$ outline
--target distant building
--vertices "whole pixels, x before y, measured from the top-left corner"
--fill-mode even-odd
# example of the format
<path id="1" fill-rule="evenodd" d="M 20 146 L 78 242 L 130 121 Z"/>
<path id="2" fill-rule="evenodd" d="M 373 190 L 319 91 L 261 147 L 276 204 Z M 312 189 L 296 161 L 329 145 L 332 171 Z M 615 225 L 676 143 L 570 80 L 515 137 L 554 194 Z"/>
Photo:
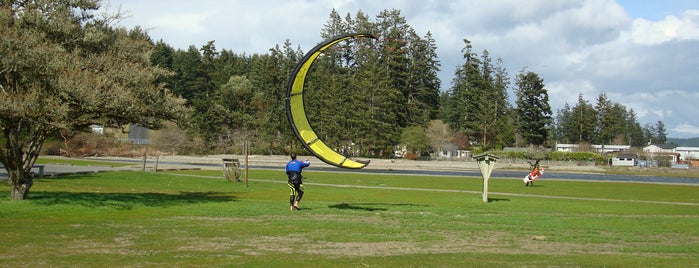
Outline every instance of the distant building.
<path id="1" fill-rule="evenodd" d="M 98 125 L 91 125 L 91 131 L 94 133 L 100 134 L 104 134 L 104 126 Z"/>
<path id="2" fill-rule="evenodd" d="M 652 144 L 643 148 L 644 153 L 645 152 L 652 153 L 674 153 L 674 151 L 677 146 L 673 144 Z"/>
<path id="3" fill-rule="evenodd" d="M 441 149 L 438 154 L 439 159 L 470 159 L 471 157 L 471 151 L 467 150 L 459 150 L 455 144 L 443 144 Z"/>
<path id="4" fill-rule="evenodd" d="M 636 166 L 638 162 L 638 157 L 636 154 L 628 153 L 621 153 L 616 155 L 616 156 L 612 158 L 612 166 Z"/>
<path id="5" fill-rule="evenodd" d="M 623 152 L 631 150 L 631 145 L 590 145 L 591 149 L 595 152 L 600 153 L 619 152 Z M 556 151 L 571 152 L 576 152 L 579 148 L 579 144 L 556 144 Z"/>
<path id="6" fill-rule="evenodd" d="M 680 154 L 680 160 L 685 161 L 695 160 L 699 160 L 699 147 L 678 147 L 674 148 L 675 152 Z"/>

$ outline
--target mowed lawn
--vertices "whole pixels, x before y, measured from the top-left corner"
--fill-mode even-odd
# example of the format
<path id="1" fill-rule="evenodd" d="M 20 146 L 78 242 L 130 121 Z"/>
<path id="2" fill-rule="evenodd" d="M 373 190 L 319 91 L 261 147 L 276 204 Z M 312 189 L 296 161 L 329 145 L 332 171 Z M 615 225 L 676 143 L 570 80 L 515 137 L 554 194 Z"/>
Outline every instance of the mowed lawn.
<path id="1" fill-rule="evenodd" d="M 282 170 L 250 170 L 249 184 L 225 181 L 219 171 L 145 172 L 110 172 L 37 179 L 28 200 L 10 202 L 8 185 L 0 186 L 0 266 L 7 267 L 393 267 L 699 267 L 699 186 L 548 180 L 545 176 L 532 187 L 524 187 L 520 180 L 490 178 L 490 203 L 481 201 L 482 178 L 471 177 L 408 176 L 306 171 L 306 192 L 299 211 L 289 211 L 287 181 Z"/>

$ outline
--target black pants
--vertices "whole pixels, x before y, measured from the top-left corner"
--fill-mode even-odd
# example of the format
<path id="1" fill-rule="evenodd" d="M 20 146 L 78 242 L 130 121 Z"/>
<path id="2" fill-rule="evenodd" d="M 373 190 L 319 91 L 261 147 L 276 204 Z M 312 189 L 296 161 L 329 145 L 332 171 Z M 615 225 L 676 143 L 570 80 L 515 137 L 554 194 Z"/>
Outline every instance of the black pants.
<path id="1" fill-rule="evenodd" d="M 295 201 L 300 202 L 302 197 L 304 193 L 303 188 L 302 178 L 300 174 L 300 173 L 293 171 L 289 173 L 288 187 L 290 188 L 290 206 L 293 206 Z"/>

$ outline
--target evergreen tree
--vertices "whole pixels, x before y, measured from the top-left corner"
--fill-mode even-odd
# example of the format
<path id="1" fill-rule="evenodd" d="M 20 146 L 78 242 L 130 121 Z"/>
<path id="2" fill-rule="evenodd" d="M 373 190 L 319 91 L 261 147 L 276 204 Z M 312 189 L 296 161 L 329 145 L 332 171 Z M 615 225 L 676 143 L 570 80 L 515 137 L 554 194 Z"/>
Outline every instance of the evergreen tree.
<path id="1" fill-rule="evenodd" d="M 163 68 L 172 69 L 173 65 L 173 59 L 175 51 L 171 46 L 167 44 L 162 40 L 159 40 L 155 45 L 152 53 L 150 57 L 151 63 L 156 66 Z"/>
<path id="2" fill-rule="evenodd" d="M 595 108 L 596 112 L 596 121 L 594 135 L 591 143 L 596 144 L 609 144 L 613 138 L 613 134 L 610 128 L 612 123 L 610 119 L 611 107 L 611 103 L 608 99 L 605 93 L 602 93 L 598 96 Z"/>
<path id="3" fill-rule="evenodd" d="M 409 79 L 410 76 L 408 52 L 408 31 L 409 27 L 406 22 L 405 18 L 400 15 L 400 11 L 394 9 L 392 10 L 382 10 L 377 17 L 378 34 L 382 39 L 382 49 L 379 64 L 385 68 L 385 72 L 389 79 L 388 90 L 399 92 L 400 100 L 394 103 L 393 109 L 395 109 L 397 127 L 402 128 L 408 126 L 410 121 L 407 101 L 410 94 Z"/>
<path id="4" fill-rule="evenodd" d="M 482 137 L 478 131 L 479 127 L 477 116 L 480 106 L 485 101 L 484 96 L 480 94 L 483 82 L 479 70 L 481 63 L 476 54 L 472 52 L 472 46 L 470 40 L 464 39 L 465 46 L 462 50 L 464 60 L 464 64 L 457 67 L 450 91 L 449 101 L 446 103 L 449 107 L 445 108 L 445 120 L 457 131 L 462 131 L 467 135 L 471 137 Z"/>
<path id="5" fill-rule="evenodd" d="M 643 128 L 643 135 L 647 145 L 654 144 L 658 144 L 657 138 L 655 136 L 655 127 L 652 125 L 648 123 L 646 123 Z"/>
<path id="6" fill-rule="evenodd" d="M 628 128 L 627 130 L 628 123 L 626 122 L 627 118 L 627 114 L 626 107 L 618 103 L 613 103 L 611 108 L 609 112 L 602 118 L 608 126 L 605 132 L 610 138 L 610 143 L 616 145 L 621 145 L 628 144 Z"/>
<path id="7" fill-rule="evenodd" d="M 656 125 L 655 126 L 653 135 L 656 141 L 656 143 L 663 144 L 667 142 L 667 130 L 664 125 L 665 124 L 661 121 L 657 121 Z"/>
<path id="8" fill-rule="evenodd" d="M 507 91 L 509 87 L 510 83 L 509 75 L 505 67 L 502 59 L 498 57 L 494 70 L 493 95 L 492 99 L 494 106 L 495 123 L 491 128 L 491 136 L 493 136 L 496 148 L 501 148 L 514 145 L 515 135 L 514 121 L 510 116 L 512 108 L 508 100 L 508 95 Z"/>
<path id="9" fill-rule="evenodd" d="M 233 76 L 246 76 L 249 72 L 247 65 L 247 62 L 244 55 L 238 55 L 230 50 L 223 49 L 218 53 L 218 57 L 216 57 L 214 62 L 216 70 L 214 76 L 214 84 L 218 86 L 229 82 L 229 79 Z"/>
<path id="10" fill-rule="evenodd" d="M 572 143 L 592 143 L 595 135 L 597 117 L 597 113 L 593 106 L 591 105 L 584 99 L 582 94 L 579 94 L 578 99 L 578 103 L 573 108 L 571 112 L 571 122 L 567 125 L 570 131 L 569 137 Z"/>
<path id="11" fill-rule="evenodd" d="M 198 87 L 197 82 L 202 74 L 200 73 L 201 69 L 199 67 L 202 61 L 200 53 L 195 46 L 190 46 L 187 51 L 179 50 L 176 51 L 173 58 L 173 70 L 175 73 L 175 78 L 173 92 L 181 96 L 189 101 L 193 100 L 198 93 Z"/>
<path id="12" fill-rule="evenodd" d="M 410 124 L 425 125 L 432 119 L 436 118 L 439 108 L 439 89 L 441 83 L 437 75 L 440 65 L 437 59 L 435 41 L 429 32 L 426 35 L 424 40 L 416 35 L 414 31 L 410 30 L 410 43 L 408 49 L 410 61 L 408 69 L 410 73 L 408 80 L 407 99 L 407 111 Z"/>
<path id="13" fill-rule="evenodd" d="M 151 64 L 169 70 L 173 70 L 173 65 L 175 49 L 170 46 L 163 41 L 159 40 L 155 45 L 153 52 L 150 57 Z M 173 78 L 174 72 L 172 75 L 159 77 L 155 82 L 157 84 L 164 84 L 168 88 L 174 88 L 175 84 Z"/>
<path id="14" fill-rule="evenodd" d="M 627 118 L 626 121 L 627 125 L 626 130 L 627 128 L 627 134 L 628 144 L 632 146 L 644 146 L 648 140 L 644 139 L 643 130 L 637 120 L 637 116 L 634 110 L 630 109 L 627 114 Z"/>
<path id="15" fill-rule="evenodd" d="M 572 132 L 575 128 L 573 125 L 573 118 L 571 109 L 569 104 L 565 103 L 563 108 L 558 110 L 556 114 L 554 132 L 555 137 L 556 141 L 563 143 L 570 143 L 574 140 L 577 140 L 573 137 L 577 136 Z"/>
<path id="16" fill-rule="evenodd" d="M 333 8 L 330 13 L 328 22 L 325 23 L 323 28 L 321 31 L 321 36 L 324 40 L 338 35 L 348 33 L 348 24 L 345 23 L 338 12 Z"/>
<path id="17" fill-rule="evenodd" d="M 211 103 L 213 103 L 218 86 L 214 82 L 214 77 L 216 70 L 214 62 L 218 54 L 212 40 L 200 48 L 201 54 L 197 53 L 199 56 L 194 72 L 195 76 L 189 81 L 187 91 L 191 92 L 190 103 L 194 111 L 192 118 L 193 127 L 199 136 L 203 138 L 206 144 L 209 149 L 215 149 L 220 144 L 222 120 L 223 119 L 212 107 Z M 195 53 L 190 48 L 190 52 L 193 58 Z"/>
<path id="18" fill-rule="evenodd" d="M 304 55 L 300 48 L 293 49 L 291 43 L 287 40 L 282 48 L 276 47 L 270 50 L 270 55 L 254 55 L 250 61 L 251 67 L 249 78 L 257 92 L 261 92 L 264 100 L 256 118 L 259 124 L 257 124 L 258 130 L 264 133 L 257 146 L 262 147 L 263 152 L 279 152 L 284 153 L 288 152 L 288 146 L 292 144 L 294 148 L 299 148 L 296 138 L 290 128 L 287 118 L 285 108 L 285 101 L 286 87 L 290 76 L 296 65 Z"/>
<path id="19" fill-rule="evenodd" d="M 482 146 L 488 147 L 490 141 L 488 138 L 489 131 L 492 132 L 492 128 L 497 122 L 498 108 L 499 104 L 495 95 L 493 84 L 493 71 L 492 62 L 488 51 L 484 50 L 481 56 L 479 72 L 480 77 L 473 80 L 479 82 L 471 89 L 473 95 L 479 98 L 471 101 L 471 114 L 474 120 L 475 126 L 475 135 L 480 138 Z"/>
<path id="20" fill-rule="evenodd" d="M 551 111 L 549 104 L 548 92 L 544 87 L 543 80 L 536 73 L 530 72 L 525 73 L 521 71 L 516 80 L 517 110 L 519 116 L 517 122 L 519 133 L 526 142 L 533 145 L 544 145 L 548 138 L 549 132 L 549 128 L 552 124 Z"/>

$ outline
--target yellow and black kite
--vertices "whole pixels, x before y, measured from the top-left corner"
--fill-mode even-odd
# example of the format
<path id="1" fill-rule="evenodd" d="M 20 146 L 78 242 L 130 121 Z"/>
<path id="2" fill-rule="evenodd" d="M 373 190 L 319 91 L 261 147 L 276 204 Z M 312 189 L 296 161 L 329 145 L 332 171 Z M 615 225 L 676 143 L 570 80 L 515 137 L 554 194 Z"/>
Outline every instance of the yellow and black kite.
<path id="1" fill-rule="evenodd" d="M 348 39 L 362 37 L 375 38 L 374 35 L 362 33 L 349 34 L 339 35 L 328 39 L 319 44 L 308 52 L 297 65 L 291 76 L 287 86 L 286 105 L 287 114 L 290 124 L 296 135 L 305 147 L 314 155 L 326 163 L 337 167 L 353 169 L 359 169 L 366 166 L 368 162 L 353 160 L 336 152 L 320 139 L 312 128 L 309 122 L 305 111 L 303 93 L 305 79 L 308 71 L 312 64 L 323 51 L 337 43 Z"/>

